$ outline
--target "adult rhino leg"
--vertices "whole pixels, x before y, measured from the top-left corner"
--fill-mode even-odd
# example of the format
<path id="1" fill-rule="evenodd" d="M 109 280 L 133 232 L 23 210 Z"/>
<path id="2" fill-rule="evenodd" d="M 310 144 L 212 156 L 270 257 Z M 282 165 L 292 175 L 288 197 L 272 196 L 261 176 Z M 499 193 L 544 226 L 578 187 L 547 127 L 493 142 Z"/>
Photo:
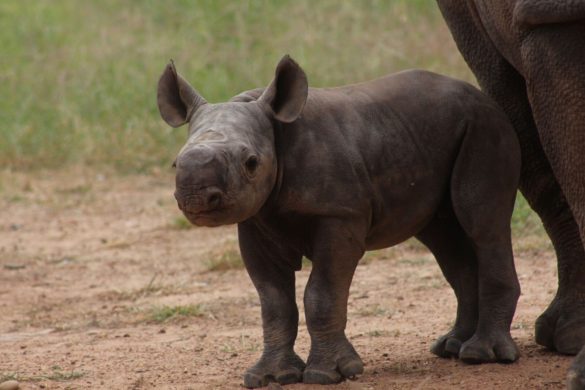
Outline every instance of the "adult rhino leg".
<path id="1" fill-rule="evenodd" d="M 568 373 L 567 378 L 567 390 L 585 390 L 585 349 L 584 347 L 577 356 L 571 366 Z"/>
<path id="2" fill-rule="evenodd" d="M 355 233 L 356 224 L 333 220 L 320 222 L 310 255 L 313 265 L 309 280 L 306 287 L 304 299 L 307 325 L 311 339 L 311 348 L 303 378 L 304 383 L 330 384 L 339 382 L 345 378 L 351 378 L 363 372 L 363 362 L 345 335 L 345 330 L 347 319 L 347 305 L 350 286 L 356 266 L 364 251 L 363 234 Z"/>
<path id="3" fill-rule="evenodd" d="M 585 258 L 582 244 L 585 240 L 585 75 L 582 70 L 585 65 L 585 25 L 581 23 L 547 25 L 533 29 L 523 41 L 521 49 L 529 100 L 544 150 L 570 209 L 564 217 L 569 222 L 551 227 L 555 234 L 567 237 L 573 247 L 564 249 L 581 255 L 570 259 L 559 259 L 558 269 L 559 277 L 559 288 L 555 299 L 537 323 L 537 341 L 563 353 L 576 354 L 585 343 Z M 574 215 L 574 221 L 570 220 L 568 214 Z"/>
<path id="4" fill-rule="evenodd" d="M 474 251 L 468 238 L 457 221 L 449 204 L 449 211 L 438 216 L 425 227 L 416 237 L 432 251 L 445 277 L 453 289 L 457 299 L 457 311 L 455 323 L 450 331 L 437 339 L 431 348 L 431 352 L 440 357 L 458 357 L 460 348 L 463 343 L 472 337 L 476 330 L 478 315 L 478 286 L 477 261 Z"/>
<path id="5" fill-rule="evenodd" d="M 504 109 L 514 126 L 521 144 L 522 158 L 522 167 L 520 183 L 520 190 L 534 211 L 539 215 L 554 247 L 558 263 L 559 286 L 556 296 L 543 314 L 537 319 L 535 333 L 538 344 L 567 353 L 575 353 L 577 348 L 585 342 L 571 335 L 582 333 L 585 328 L 585 309 L 581 307 L 582 293 L 580 288 L 575 288 L 573 279 L 581 279 L 585 269 L 585 253 L 578 225 L 542 147 L 528 98 L 525 80 L 506 60 L 497 50 L 483 29 L 475 11 L 468 3 L 455 0 L 438 0 L 440 8 L 461 53 L 475 75 L 483 91 L 492 97 Z"/>
<path id="6" fill-rule="evenodd" d="M 248 221 L 238 225 L 239 242 L 242 255 L 246 268 L 258 292 L 261 304 L 264 344 L 264 349 L 260 360 L 244 374 L 244 385 L 249 388 L 265 387 L 270 381 L 285 384 L 300 382 L 305 365 L 301 358 L 294 352 L 294 345 L 297 334 L 298 324 L 298 311 L 295 299 L 295 287 L 294 264 L 300 264 L 301 254 L 284 247 L 265 237 L 257 226 Z"/>

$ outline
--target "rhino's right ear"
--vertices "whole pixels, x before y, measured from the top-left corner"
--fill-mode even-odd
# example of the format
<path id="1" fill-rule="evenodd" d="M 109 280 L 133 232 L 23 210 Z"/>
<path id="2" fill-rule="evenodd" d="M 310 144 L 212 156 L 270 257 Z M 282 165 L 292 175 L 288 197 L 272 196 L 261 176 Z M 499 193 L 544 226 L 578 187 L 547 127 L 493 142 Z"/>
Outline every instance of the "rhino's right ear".
<path id="1" fill-rule="evenodd" d="M 157 101 L 158 107 L 162 118 L 172 127 L 178 127 L 189 121 L 194 112 L 206 102 L 204 98 L 200 96 L 192 86 L 178 74 L 172 60 L 166 67 L 158 82 Z"/>

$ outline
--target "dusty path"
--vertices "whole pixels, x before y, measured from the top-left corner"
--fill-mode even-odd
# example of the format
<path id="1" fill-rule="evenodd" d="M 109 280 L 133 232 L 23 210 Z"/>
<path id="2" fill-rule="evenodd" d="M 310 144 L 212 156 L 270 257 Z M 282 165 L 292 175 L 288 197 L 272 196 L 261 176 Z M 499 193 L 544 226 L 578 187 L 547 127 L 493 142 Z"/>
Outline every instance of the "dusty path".
<path id="1" fill-rule="evenodd" d="M 79 172 L 48 172 L 27 176 L 4 172 L 0 176 L 0 380 L 18 378 L 23 389 L 190 389 L 239 388 L 242 372 L 258 358 L 261 351 L 260 311 L 256 294 L 244 270 L 238 267 L 235 228 L 187 229 L 172 199 L 172 177 L 165 174 L 125 177 Z M 432 257 L 417 245 L 409 244 L 368 255 L 359 266 L 351 290 L 347 333 L 366 364 L 366 373 L 357 379 L 327 389 L 499 389 L 562 388 L 570 358 L 555 355 L 534 345 L 533 322 L 554 294 L 556 281 L 555 263 L 551 252 L 517 253 L 517 266 L 523 291 L 511 333 L 521 347 L 522 356 L 518 364 L 471 366 L 433 356 L 427 351 L 433 340 L 448 329 L 454 317 L 454 298 Z M 305 358 L 308 352 L 308 335 L 302 313 L 297 350 Z M 302 292 L 310 270 L 309 265 L 297 274 L 298 300 L 302 312 Z M 287 389 L 308 389 L 312 386 L 294 385 Z"/>

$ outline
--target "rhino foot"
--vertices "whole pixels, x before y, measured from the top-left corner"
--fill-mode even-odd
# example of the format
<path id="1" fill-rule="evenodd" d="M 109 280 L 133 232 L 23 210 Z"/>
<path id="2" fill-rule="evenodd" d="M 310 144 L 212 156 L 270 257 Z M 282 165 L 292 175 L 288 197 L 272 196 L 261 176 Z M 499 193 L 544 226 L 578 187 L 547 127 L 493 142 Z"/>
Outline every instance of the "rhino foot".
<path id="1" fill-rule="evenodd" d="M 555 299 L 543 314 L 536 319 L 535 328 L 535 338 L 537 343 L 550 349 L 555 350 L 561 353 L 573 355 L 578 353 L 581 347 L 585 345 L 585 308 L 582 303 L 579 305 L 574 305 Z"/>
<path id="2" fill-rule="evenodd" d="M 502 363 L 511 363 L 515 361 L 519 358 L 519 352 L 518 348 L 508 332 L 498 332 L 487 336 L 481 335 L 477 333 L 463 344 L 459 352 L 459 358 L 466 363 L 472 364 L 489 363 L 497 362 Z"/>
<path id="3" fill-rule="evenodd" d="M 300 357 L 293 352 L 281 356 L 271 355 L 269 354 L 265 355 L 252 367 L 244 374 L 244 386 L 248 388 L 257 388 L 266 386 L 271 382 L 277 382 L 283 385 L 301 382 L 303 378 L 303 372 L 305 364 Z"/>
<path id="4" fill-rule="evenodd" d="M 469 340 L 475 331 L 475 324 L 465 327 L 455 326 L 447 333 L 437 339 L 431 347 L 431 353 L 444 358 L 455 358 L 459 357 L 459 351 L 466 340 Z"/>
<path id="5" fill-rule="evenodd" d="M 311 384 L 332 384 L 341 382 L 345 378 L 353 379 L 358 375 L 363 373 L 364 369 L 363 362 L 353 347 L 347 340 L 343 340 L 334 345 L 329 347 L 318 352 L 311 351 L 308 361 L 308 364 L 303 374 L 303 382 Z"/>
<path id="6" fill-rule="evenodd" d="M 463 342 L 464 338 L 460 337 L 453 331 L 452 331 L 438 338 L 431 347 L 431 352 L 436 355 L 440 357 L 447 358 L 455 358 L 459 357 L 459 351 Z"/>
<path id="7" fill-rule="evenodd" d="M 567 390 L 585 390 L 585 349 L 584 347 L 577 356 L 571 366 L 568 373 L 567 380 Z"/>

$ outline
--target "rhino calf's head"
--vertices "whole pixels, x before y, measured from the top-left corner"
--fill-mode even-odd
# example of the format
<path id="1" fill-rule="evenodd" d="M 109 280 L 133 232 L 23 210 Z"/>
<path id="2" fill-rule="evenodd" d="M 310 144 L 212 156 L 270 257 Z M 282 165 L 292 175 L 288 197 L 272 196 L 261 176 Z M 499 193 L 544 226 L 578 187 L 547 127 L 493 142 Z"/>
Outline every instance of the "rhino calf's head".
<path id="1" fill-rule="evenodd" d="M 170 126 L 178 127 L 188 122 L 188 139 L 176 158 L 176 186 L 175 197 L 179 207 L 192 224 L 204 226 L 215 226 L 241 222 L 256 214 L 265 202 L 274 187 L 277 175 L 277 163 L 274 141 L 274 132 L 278 122 L 289 123 L 297 119 L 301 112 L 307 99 L 308 87 L 305 72 L 288 56 L 284 56 L 278 64 L 274 79 L 257 100 L 244 101 L 210 104 L 184 79 L 177 72 L 172 61 L 165 69 L 158 83 L 157 102 L 161 116 Z"/>

